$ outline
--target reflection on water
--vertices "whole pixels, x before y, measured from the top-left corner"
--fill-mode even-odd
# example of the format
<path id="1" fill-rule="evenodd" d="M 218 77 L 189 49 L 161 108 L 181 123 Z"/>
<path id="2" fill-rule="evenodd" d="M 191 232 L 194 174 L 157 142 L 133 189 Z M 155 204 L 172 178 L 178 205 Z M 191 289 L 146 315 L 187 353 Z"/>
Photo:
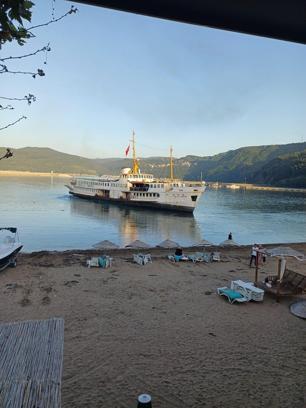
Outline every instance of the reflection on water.
<path id="1" fill-rule="evenodd" d="M 124 246 L 137 238 L 154 245 L 168 238 L 176 241 L 183 245 L 192 244 L 204 238 L 216 243 L 223 241 L 231 230 L 235 241 L 246 244 L 257 242 L 269 243 L 274 242 L 299 242 L 306 241 L 306 194 L 261 191 L 207 190 L 201 198 L 194 215 L 166 212 L 120 206 L 113 204 L 103 204 L 71 197 L 67 193 L 65 184 L 68 180 L 48 177 L 2 177 L 0 179 L 0 226 L 18 226 L 25 250 L 88 248 L 98 241 L 107 239 Z"/>
<path id="2" fill-rule="evenodd" d="M 231 190 L 226 189 L 222 190 L 214 190 L 210 191 L 210 195 L 213 195 L 218 204 L 219 205 L 225 208 L 233 208 L 237 210 L 256 212 L 267 212 L 271 213 L 286 212 L 298 212 L 300 211 L 305 213 L 306 207 L 306 194 L 302 193 L 288 193 L 272 191 L 256 190 Z"/>
<path id="3" fill-rule="evenodd" d="M 201 231 L 193 215 L 187 214 L 176 214 L 154 210 L 125 207 L 109 203 L 100 203 L 72 197 L 70 201 L 71 213 L 74 215 L 102 220 L 105 223 L 113 223 L 118 229 L 119 234 L 122 238 L 121 242 L 125 245 L 136 239 L 146 240 L 148 242 L 158 243 L 170 237 L 174 240 L 183 240 L 187 243 L 193 243 L 201 240 Z"/>

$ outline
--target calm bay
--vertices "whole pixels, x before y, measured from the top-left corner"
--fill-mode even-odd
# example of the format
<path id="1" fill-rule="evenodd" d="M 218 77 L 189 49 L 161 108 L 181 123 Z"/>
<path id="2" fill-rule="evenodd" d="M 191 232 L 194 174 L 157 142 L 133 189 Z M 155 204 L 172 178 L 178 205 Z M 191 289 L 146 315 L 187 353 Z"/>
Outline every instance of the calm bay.
<path id="1" fill-rule="evenodd" d="M 114 204 L 106 204 L 70 197 L 66 187 L 67 179 L 54 177 L 26 177 L 0 176 L 0 226 L 18 226 L 20 238 L 24 245 L 24 251 L 80 249 L 90 248 L 96 242 L 107 239 L 123 246 L 136 239 L 155 245 L 167 238 L 174 240 L 185 246 L 195 243 L 204 238 L 216 244 L 226 239 L 229 232 L 233 233 L 234 240 L 240 244 L 301 242 L 306 242 L 306 195 L 302 193 L 223 189 L 215 190 L 206 190 L 193 216 L 176 213 L 144 209 L 120 207 Z"/>

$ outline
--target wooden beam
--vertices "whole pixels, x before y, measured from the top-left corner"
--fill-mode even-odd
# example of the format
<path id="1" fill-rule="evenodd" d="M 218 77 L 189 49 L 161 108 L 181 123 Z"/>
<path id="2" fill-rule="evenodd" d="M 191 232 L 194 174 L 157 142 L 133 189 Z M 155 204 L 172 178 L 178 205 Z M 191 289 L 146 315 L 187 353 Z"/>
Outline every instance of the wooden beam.
<path id="1" fill-rule="evenodd" d="M 136 0 L 74 0 L 80 3 L 103 7 L 171 20 L 233 31 L 306 44 L 306 0 L 301 0 L 195 0 L 148 0 L 144 1 Z"/>

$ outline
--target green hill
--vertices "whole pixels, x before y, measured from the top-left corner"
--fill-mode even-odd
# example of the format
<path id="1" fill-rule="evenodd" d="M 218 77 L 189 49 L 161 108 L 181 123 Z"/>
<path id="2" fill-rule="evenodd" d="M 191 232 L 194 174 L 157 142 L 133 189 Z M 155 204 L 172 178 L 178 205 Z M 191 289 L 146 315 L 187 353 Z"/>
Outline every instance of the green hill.
<path id="1" fill-rule="evenodd" d="M 197 178 L 201 172 L 204 176 L 205 180 L 210 181 L 233 182 L 243 182 L 267 184 L 271 184 L 271 180 L 273 180 L 273 186 L 279 179 L 275 173 L 275 177 L 267 176 L 267 178 L 259 172 L 264 166 L 267 170 L 269 167 L 269 163 L 278 158 L 284 159 L 279 165 L 278 170 L 275 167 L 275 171 L 280 171 L 285 162 L 290 159 L 290 155 L 300 153 L 306 149 L 306 143 L 293 143 L 284 145 L 273 145 L 244 147 L 239 149 L 233 150 L 213 156 L 200 158 L 199 160 L 194 161 L 185 177 L 193 179 Z M 305 185 L 306 188 L 306 180 Z"/>
<path id="2" fill-rule="evenodd" d="M 261 183 L 264 181 L 265 184 L 285 187 L 306 188 L 306 149 L 299 153 L 292 153 L 288 155 L 278 157 L 270 161 L 259 170 L 253 175 L 253 183 Z"/>
<path id="3" fill-rule="evenodd" d="M 14 154 L 13 158 L 0 161 L 0 170 L 28 171 L 33 172 L 48 172 L 76 174 L 118 174 L 122 168 L 131 166 L 131 159 L 121 158 L 91 159 L 64 153 L 49 148 L 27 147 L 26 148 L 12 149 Z M 164 157 L 154 157 L 148 158 L 140 159 L 141 171 L 153 173 L 159 177 L 167 177 L 169 174 L 169 159 Z M 184 177 L 184 171 L 189 165 L 185 159 L 177 159 L 177 177 Z M 0 147 L 0 153 L 5 151 L 5 147 Z"/>
<path id="4" fill-rule="evenodd" d="M 95 174 L 98 170 L 98 166 L 93 160 L 73 155 L 62 153 L 49 148 L 27 147 L 26 148 L 12 149 L 14 156 L 10 159 L 2 160 L 0 163 L 0 170 L 12 170 L 38 172 L 49 172 L 53 171 L 57 173 L 84 173 Z M 4 148 L 0 148 L 0 152 L 4 151 Z"/>
<path id="5" fill-rule="evenodd" d="M 246 182 L 267 185 L 306 188 L 306 142 L 281 145 L 273 145 L 245 147 L 208 157 L 190 156 L 174 159 L 176 177 L 194 180 L 199 180 L 202 174 L 204 180 L 208 181 L 231 182 Z M 22 171 L 85 174 L 118 174 L 121 168 L 131 166 L 131 159 L 118 158 L 98 159 L 91 159 L 59 152 L 48 148 L 26 147 L 28 148 L 13 149 L 14 154 L 13 158 L 2 160 L 0 164 L 0 170 L 15 170 Z M 140 166 L 142 171 L 152 173 L 157 177 L 169 177 L 169 159 L 165 157 L 150 157 L 140 159 Z M 4 148 L 0 148 L 0 152 L 4 152 Z"/>

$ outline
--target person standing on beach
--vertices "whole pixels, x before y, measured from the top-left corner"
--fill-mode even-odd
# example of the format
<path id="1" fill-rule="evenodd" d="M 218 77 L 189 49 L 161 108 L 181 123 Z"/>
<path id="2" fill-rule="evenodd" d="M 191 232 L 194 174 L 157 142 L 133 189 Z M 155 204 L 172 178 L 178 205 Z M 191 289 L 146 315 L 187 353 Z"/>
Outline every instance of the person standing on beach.
<path id="1" fill-rule="evenodd" d="M 259 249 L 257 245 L 258 244 L 254 244 L 251 251 L 250 263 L 249 266 L 251 267 L 254 260 L 254 263 L 256 267 L 256 262 L 257 250 Z"/>
<path id="2" fill-rule="evenodd" d="M 266 262 L 266 257 L 267 255 L 266 250 L 262 245 L 258 245 L 259 256 L 258 263 L 263 264 Z"/>
<path id="3" fill-rule="evenodd" d="M 228 240 L 232 240 L 232 233 L 230 232 L 228 236 Z"/>

